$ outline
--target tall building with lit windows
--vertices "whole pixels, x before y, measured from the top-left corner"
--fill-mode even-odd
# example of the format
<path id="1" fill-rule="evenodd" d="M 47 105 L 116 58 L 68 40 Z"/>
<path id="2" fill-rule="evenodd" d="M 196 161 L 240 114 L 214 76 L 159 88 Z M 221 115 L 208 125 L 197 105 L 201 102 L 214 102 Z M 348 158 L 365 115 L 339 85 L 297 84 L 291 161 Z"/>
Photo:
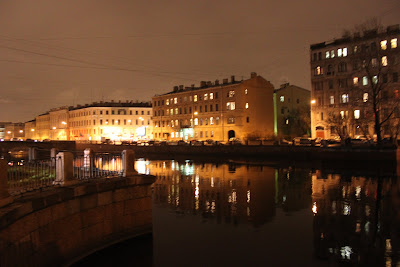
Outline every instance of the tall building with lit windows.
<path id="1" fill-rule="evenodd" d="M 391 119 L 399 117 L 397 105 L 394 109 L 392 99 L 398 99 L 400 86 L 399 82 L 400 62 L 398 43 L 400 36 L 399 24 L 382 29 L 372 29 L 347 35 L 341 38 L 330 41 L 310 45 L 310 59 L 312 90 L 311 97 L 311 127 L 312 137 L 331 138 L 340 134 L 355 138 L 359 136 L 368 136 L 372 137 L 375 133 L 374 128 L 374 119 L 371 90 L 373 84 L 384 83 L 378 97 L 383 100 L 378 104 L 382 119 L 386 117 L 394 110 Z M 391 130 L 390 123 L 382 124 L 383 136 L 388 135 Z"/>
<path id="2" fill-rule="evenodd" d="M 46 139 L 57 140 L 84 140 L 103 141 L 108 139 L 112 141 L 122 141 L 147 140 L 153 138 L 151 118 L 152 116 L 152 110 L 151 103 L 147 102 L 137 103 L 131 101 L 121 102 L 105 102 L 101 101 L 90 104 L 55 108 L 44 114 L 37 116 L 35 120 L 25 123 L 25 129 L 29 134 L 27 138 L 42 140 Z"/>
<path id="3" fill-rule="evenodd" d="M 270 137 L 274 135 L 274 119 L 273 96 L 274 90 L 273 85 L 262 77 L 253 72 L 248 80 L 237 81 L 233 75 L 230 80 L 224 78 L 221 84 L 218 79 L 214 82 L 202 81 L 199 87 L 193 85 L 189 87 L 175 86 L 172 92 L 152 97 L 153 108 L 154 138 L 160 140 L 166 139 L 171 140 L 190 140 L 194 139 L 203 140 L 211 139 L 219 141 L 227 141 L 231 138 L 247 139 L 253 136 L 259 138 Z"/>

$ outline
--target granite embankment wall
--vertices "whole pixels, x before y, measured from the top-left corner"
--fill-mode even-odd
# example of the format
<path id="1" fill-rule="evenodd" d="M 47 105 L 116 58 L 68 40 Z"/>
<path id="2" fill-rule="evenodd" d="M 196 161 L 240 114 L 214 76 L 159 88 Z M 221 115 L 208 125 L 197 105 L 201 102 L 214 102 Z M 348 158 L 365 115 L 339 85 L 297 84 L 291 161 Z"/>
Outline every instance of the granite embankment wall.
<path id="1" fill-rule="evenodd" d="M 181 157 L 199 157 L 208 158 L 213 157 L 223 159 L 228 159 L 252 157 L 257 158 L 266 158 L 274 160 L 297 160 L 301 161 L 305 160 L 336 161 L 396 161 L 396 156 L 397 150 L 393 148 L 386 148 L 380 149 L 365 147 L 330 147 L 326 148 L 322 147 L 292 146 L 261 146 L 253 145 L 199 146 L 138 146 L 116 145 L 108 145 L 104 144 L 100 145 L 92 144 L 77 144 L 77 150 L 82 150 L 86 148 L 90 148 L 97 152 L 106 151 L 120 151 L 128 148 L 134 150 L 137 157 L 150 157 L 155 156 L 168 158 Z"/>
<path id="2" fill-rule="evenodd" d="M 0 266 L 61 266 L 69 263 L 73 260 L 113 243 L 142 234 L 150 232 L 152 228 L 152 212 L 151 185 L 156 179 L 152 176 L 135 175 L 126 178 L 100 179 L 88 182 L 26 194 L 0 209 Z"/>

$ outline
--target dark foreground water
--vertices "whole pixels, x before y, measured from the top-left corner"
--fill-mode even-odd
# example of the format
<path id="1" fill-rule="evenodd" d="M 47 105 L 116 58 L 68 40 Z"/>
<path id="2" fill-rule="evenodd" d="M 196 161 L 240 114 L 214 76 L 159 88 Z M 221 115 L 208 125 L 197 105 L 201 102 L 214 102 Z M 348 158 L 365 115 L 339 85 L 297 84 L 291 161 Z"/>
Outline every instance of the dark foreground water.
<path id="1" fill-rule="evenodd" d="M 142 160 L 135 162 L 138 172 L 157 175 L 153 193 L 153 234 L 126 241 L 98 252 L 84 259 L 74 266 L 400 266 L 400 183 L 396 176 L 382 175 L 372 172 L 363 174 L 363 170 L 324 171 L 307 168 L 274 167 L 229 163 L 224 164 L 200 163 L 189 161 L 147 161 Z"/>

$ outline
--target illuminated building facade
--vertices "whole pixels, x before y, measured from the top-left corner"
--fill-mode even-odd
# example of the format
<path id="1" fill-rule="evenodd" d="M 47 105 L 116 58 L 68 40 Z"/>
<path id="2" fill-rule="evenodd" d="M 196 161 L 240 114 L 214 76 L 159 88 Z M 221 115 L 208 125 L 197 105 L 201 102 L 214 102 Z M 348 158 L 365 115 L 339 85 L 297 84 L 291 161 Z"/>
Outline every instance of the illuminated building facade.
<path id="1" fill-rule="evenodd" d="M 351 137 L 356 137 L 360 135 L 373 136 L 374 132 L 374 123 L 371 90 L 372 84 L 384 83 L 384 89 L 378 97 L 385 99 L 391 99 L 398 98 L 400 85 L 398 76 L 400 71 L 398 42 L 400 37 L 399 25 L 392 25 L 383 30 L 369 30 L 362 33 L 356 33 L 332 41 L 314 44 L 310 45 L 310 60 L 312 89 L 311 114 L 311 125 L 312 137 L 330 138 L 338 135 L 338 126 L 340 131 Z M 380 113 L 383 118 L 390 112 L 388 108 L 390 101 L 385 100 L 380 104 Z M 384 134 L 388 134 L 390 126 L 387 122 L 383 129 Z M 343 119 L 339 122 L 334 122 L 334 117 Z M 399 118 L 399 113 L 394 115 Z M 366 71 L 368 67 L 370 74 Z"/>
<path id="2" fill-rule="evenodd" d="M 0 139 L 5 139 L 5 131 L 6 125 L 11 124 L 11 122 L 0 122 Z"/>
<path id="3" fill-rule="evenodd" d="M 26 131 L 30 131 L 29 138 L 40 140 L 48 139 L 55 140 L 84 140 L 103 141 L 107 139 L 114 141 L 122 141 L 143 140 L 152 139 L 152 125 L 151 120 L 152 112 L 151 103 L 117 102 L 112 101 L 110 102 L 95 102 L 91 104 L 56 108 L 51 110 L 47 113 L 40 115 L 36 117 L 35 123 L 31 122 L 26 122 Z"/>
<path id="4" fill-rule="evenodd" d="M 23 139 L 25 135 L 25 130 L 24 123 L 8 123 L 10 124 L 6 124 L 4 130 L 5 135 L 4 138 L 6 140 L 11 140 L 12 138 Z"/>
<path id="5" fill-rule="evenodd" d="M 153 107 L 154 138 L 160 140 L 164 139 L 175 140 L 190 140 L 195 139 L 204 140 L 211 139 L 221 141 L 227 141 L 231 138 L 248 139 L 251 135 L 259 137 L 269 137 L 274 135 L 274 121 L 273 98 L 274 89 L 271 83 L 255 73 L 251 73 L 251 78 L 246 80 L 236 81 L 234 76 L 232 76 L 230 82 L 225 78 L 221 84 L 217 79 L 214 83 L 210 82 L 201 82 L 200 87 L 190 86 L 192 87 L 175 86 L 173 91 L 162 95 L 152 97 Z"/>
<path id="6" fill-rule="evenodd" d="M 285 83 L 275 90 L 274 101 L 275 99 L 276 110 L 275 127 L 277 131 L 277 136 L 293 138 L 297 136 L 309 135 L 310 134 L 309 130 L 310 126 L 309 114 L 311 97 L 311 91 L 288 83 Z"/>

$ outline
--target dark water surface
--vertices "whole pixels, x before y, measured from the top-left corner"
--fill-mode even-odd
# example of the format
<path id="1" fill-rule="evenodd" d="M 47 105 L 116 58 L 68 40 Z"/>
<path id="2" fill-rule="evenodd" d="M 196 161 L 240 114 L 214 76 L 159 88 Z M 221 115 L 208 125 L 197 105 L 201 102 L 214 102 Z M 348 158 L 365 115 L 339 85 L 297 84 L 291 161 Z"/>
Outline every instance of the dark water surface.
<path id="1" fill-rule="evenodd" d="M 138 160 L 135 168 L 141 173 L 157 175 L 153 193 L 153 235 L 129 240 L 101 251 L 83 260 L 74 266 L 400 266 L 400 183 L 395 175 L 382 175 L 372 172 L 362 175 L 363 170 L 345 171 L 322 171 L 309 168 L 275 167 L 229 163 L 220 164 L 210 163 L 198 163 L 191 161 L 152 161 Z"/>

